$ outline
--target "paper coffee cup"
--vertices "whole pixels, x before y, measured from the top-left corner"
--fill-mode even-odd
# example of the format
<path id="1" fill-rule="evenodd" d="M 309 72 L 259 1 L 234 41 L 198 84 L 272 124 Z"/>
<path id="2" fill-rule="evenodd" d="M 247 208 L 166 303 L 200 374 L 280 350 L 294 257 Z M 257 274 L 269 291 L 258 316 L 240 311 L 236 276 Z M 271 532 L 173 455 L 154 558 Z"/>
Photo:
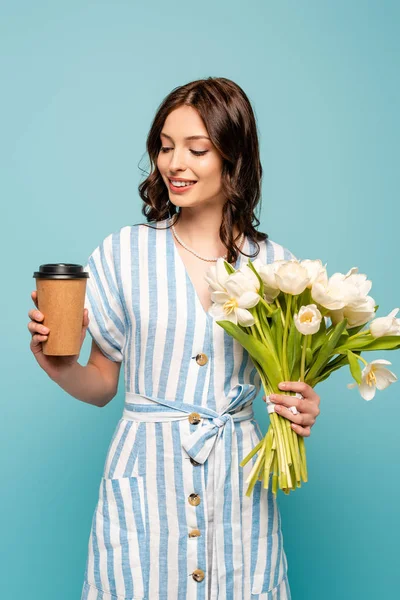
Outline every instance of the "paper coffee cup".
<path id="1" fill-rule="evenodd" d="M 44 315 L 42 324 L 49 328 L 48 339 L 41 344 L 45 355 L 62 356 L 76 355 L 80 353 L 81 337 L 86 289 L 86 284 L 89 273 L 85 272 L 82 265 L 67 263 L 52 263 L 40 265 L 39 271 L 34 272 L 33 276 L 36 280 L 38 310 Z"/>

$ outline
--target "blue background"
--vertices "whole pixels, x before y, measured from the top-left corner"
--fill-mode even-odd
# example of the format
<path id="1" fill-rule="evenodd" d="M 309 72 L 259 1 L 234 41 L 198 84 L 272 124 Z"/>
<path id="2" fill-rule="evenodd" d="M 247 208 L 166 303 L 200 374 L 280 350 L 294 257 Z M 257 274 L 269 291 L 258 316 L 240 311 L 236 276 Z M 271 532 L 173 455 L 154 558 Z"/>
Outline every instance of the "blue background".
<path id="1" fill-rule="evenodd" d="M 247 93 L 257 114 L 264 171 L 261 229 L 300 258 L 322 258 L 330 274 L 356 266 L 373 281 L 371 294 L 380 306 L 378 317 L 400 305 L 398 266 L 400 95 L 399 75 L 400 3 L 387 1 L 343 2 L 232 1 L 171 2 L 29 2 L 2 2 L 0 18 L 1 131 L 0 190 L 2 200 L 1 387 L 1 506 L 2 570 L 1 597 L 16 600 L 78 600 L 82 585 L 90 526 L 108 443 L 123 410 L 123 369 L 118 395 L 103 411 L 66 395 L 38 366 L 29 348 L 28 310 L 32 308 L 33 272 L 44 262 L 70 261 L 82 264 L 105 236 L 120 227 L 143 220 L 137 187 L 146 168 L 145 139 L 158 104 L 174 87 L 200 77 L 223 76 L 235 80 Z M 352 380 L 344 368 L 318 387 L 322 411 L 306 443 L 310 481 L 290 496 L 279 498 L 293 600 L 340 600 L 393 598 L 397 591 L 399 520 L 398 416 L 399 382 L 367 402 L 345 385 Z M 264 433 L 267 428 L 267 414 L 260 393 L 255 412 Z M 400 375 L 398 353 L 363 354 L 368 360 L 385 356 Z M 87 335 L 79 362 L 86 365 L 91 341 Z"/>

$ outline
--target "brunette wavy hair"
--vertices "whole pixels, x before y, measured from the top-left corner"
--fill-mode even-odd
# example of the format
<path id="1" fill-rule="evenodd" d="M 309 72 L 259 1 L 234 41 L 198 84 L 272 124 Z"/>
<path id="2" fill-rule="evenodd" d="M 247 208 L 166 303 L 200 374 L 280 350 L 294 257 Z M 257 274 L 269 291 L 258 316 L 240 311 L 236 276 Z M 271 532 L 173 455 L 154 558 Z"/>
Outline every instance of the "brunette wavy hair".
<path id="1" fill-rule="evenodd" d="M 259 155 L 259 143 L 255 116 L 248 97 L 239 85 L 228 79 L 221 77 L 209 77 L 193 81 L 173 89 L 159 105 L 147 137 L 146 148 L 150 160 L 151 172 L 139 186 L 139 193 L 143 201 L 142 212 L 148 222 L 160 221 L 176 215 L 173 222 L 177 223 L 181 214 L 169 200 L 168 190 L 157 166 L 157 158 L 162 146 L 160 136 L 164 123 L 169 113 L 181 106 L 190 106 L 197 110 L 204 123 L 210 138 L 223 160 L 221 177 L 222 183 L 222 192 L 227 199 L 224 205 L 220 230 L 220 239 L 227 249 L 227 262 L 232 263 L 237 260 L 239 252 L 236 242 L 242 232 L 256 245 L 256 252 L 250 255 L 243 253 L 248 257 L 255 258 L 260 250 L 259 241 L 268 239 L 268 235 L 254 229 L 261 223 L 254 212 L 261 199 L 261 190 L 262 168 Z M 235 223 L 240 233 L 237 238 L 233 239 L 233 227 Z"/>

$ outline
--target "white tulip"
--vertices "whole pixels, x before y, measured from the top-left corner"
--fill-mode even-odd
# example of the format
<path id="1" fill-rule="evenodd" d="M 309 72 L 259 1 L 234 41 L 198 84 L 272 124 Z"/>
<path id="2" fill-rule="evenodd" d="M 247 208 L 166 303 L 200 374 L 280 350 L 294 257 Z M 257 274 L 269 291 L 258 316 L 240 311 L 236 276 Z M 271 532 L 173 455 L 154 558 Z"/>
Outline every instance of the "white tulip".
<path id="1" fill-rule="evenodd" d="M 310 282 L 310 278 L 307 269 L 301 266 L 300 262 L 296 260 L 289 260 L 277 267 L 275 274 L 275 278 L 280 290 L 291 295 L 297 295 L 303 292 Z"/>
<path id="2" fill-rule="evenodd" d="M 253 271 L 249 266 L 249 261 L 246 261 L 235 273 L 241 273 L 244 277 L 248 278 L 254 288 L 254 291 L 259 292 L 260 288 L 260 284 L 258 279 L 256 275 Z M 258 268 L 262 264 L 258 257 L 255 261 L 251 261 L 256 270 L 258 273 Z"/>
<path id="3" fill-rule="evenodd" d="M 304 335 L 311 335 L 317 332 L 320 328 L 322 317 L 320 312 L 315 304 L 309 304 L 300 308 L 298 313 L 295 313 L 293 317 L 295 325 L 298 331 Z"/>
<path id="4" fill-rule="evenodd" d="M 305 259 L 305 260 L 300 261 L 300 265 L 306 269 L 308 274 L 309 279 L 309 283 L 307 286 L 310 290 L 315 281 L 323 279 L 323 280 L 327 280 L 326 264 L 324 267 L 320 259 L 314 260 Z"/>
<path id="5" fill-rule="evenodd" d="M 365 366 L 362 372 L 362 380 L 361 384 L 354 383 L 346 385 L 350 389 L 358 386 L 361 396 L 368 401 L 375 397 L 376 389 L 383 390 L 388 387 L 392 383 L 397 381 L 397 376 L 387 368 L 382 366 L 384 364 L 393 364 L 385 359 L 378 359 L 372 361 Z"/>
<path id="6" fill-rule="evenodd" d="M 253 263 L 255 266 L 259 275 L 263 282 L 264 288 L 264 295 L 265 299 L 268 303 L 272 303 L 279 294 L 280 290 L 277 282 L 275 276 L 276 271 L 282 264 L 288 261 L 275 261 L 271 263 L 267 264 L 262 263 L 256 259 Z"/>
<path id="7" fill-rule="evenodd" d="M 344 315 L 347 320 L 347 328 L 357 327 L 366 323 L 375 316 L 375 301 L 372 297 L 368 296 L 359 302 L 354 302 L 351 304 L 346 306 L 344 310 Z"/>
<path id="8" fill-rule="evenodd" d="M 353 298 L 349 302 L 349 304 L 357 301 L 368 296 L 369 293 L 372 286 L 372 281 L 368 280 L 366 275 L 358 273 L 358 267 L 354 267 L 345 275 L 345 280 L 353 286 L 352 289 L 354 294 Z"/>
<path id="9" fill-rule="evenodd" d="M 346 280 L 344 275 L 340 273 L 336 273 L 326 280 L 323 276 L 313 284 L 311 294 L 313 299 L 322 306 L 332 311 L 344 308 L 348 302 L 354 297 L 355 292 Z"/>
<path id="10" fill-rule="evenodd" d="M 375 318 L 370 324 L 370 329 L 371 335 L 375 338 L 377 338 L 389 335 L 400 335 L 400 319 L 394 317 L 399 312 L 400 308 L 396 308 L 390 313 L 385 317 Z"/>
<path id="11" fill-rule="evenodd" d="M 209 283 L 211 290 L 216 291 L 225 291 L 225 284 L 229 276 L 224 264 L 224 258 L 220 257 L 216 262 L 216 265 L 212 265 L 208 270 L 205 276 L 206 281 Z"/>
<path id="12" fill-rule="evenodd" d="M 215 290 L 211 295 L 214 304 L 210 307 L 209 312 L 216 320 L 228 320 L 234 323 L 247 327 L 254 325 L 255 321 L 254 317 L 248 309 L 253 307 L 260 301 L 260 295 L 255 290 L 254 282 L 239 270 L 229 275 L 225 283 L 225 291 Z"/>

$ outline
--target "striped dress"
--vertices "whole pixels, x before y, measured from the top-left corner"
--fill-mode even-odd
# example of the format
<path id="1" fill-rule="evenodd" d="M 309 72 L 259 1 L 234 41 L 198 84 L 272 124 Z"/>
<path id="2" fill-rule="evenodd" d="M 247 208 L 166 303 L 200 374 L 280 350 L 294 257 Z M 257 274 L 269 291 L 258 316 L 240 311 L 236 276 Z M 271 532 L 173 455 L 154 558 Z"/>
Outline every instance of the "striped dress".
<path id="1" fill-rule="evenodd" d="M 291 600 L 280 516 L 276 498 L 257 481 L 251 496 L 245 496 L 247 478 L 256 456 L 243 467 L 238 464 L 263 437 L 251 407 L 261 387 L 260 378 L 246 350 L 223 330 L 203 308 L 176 246 L 168 220 L 125 226 L 105 238 L 89 257 L 85 270 L 89 272 L 85 302 L 90 317 L 89 332 L 107 358 L 124 364 L 125 399 L 122 417 L 117 424 L 108 449 L 88 542 L 88 553 L 81 600 Z M 294 257 L 289 250 L 269 239 L 260 243 L 259 258 L 265 262 Z M 255 251 L 255 246 L 247 236 L 242 251 L 248 254 Z M 234 267 L 238 268 L 248 258 L 240 254 Z"/>

